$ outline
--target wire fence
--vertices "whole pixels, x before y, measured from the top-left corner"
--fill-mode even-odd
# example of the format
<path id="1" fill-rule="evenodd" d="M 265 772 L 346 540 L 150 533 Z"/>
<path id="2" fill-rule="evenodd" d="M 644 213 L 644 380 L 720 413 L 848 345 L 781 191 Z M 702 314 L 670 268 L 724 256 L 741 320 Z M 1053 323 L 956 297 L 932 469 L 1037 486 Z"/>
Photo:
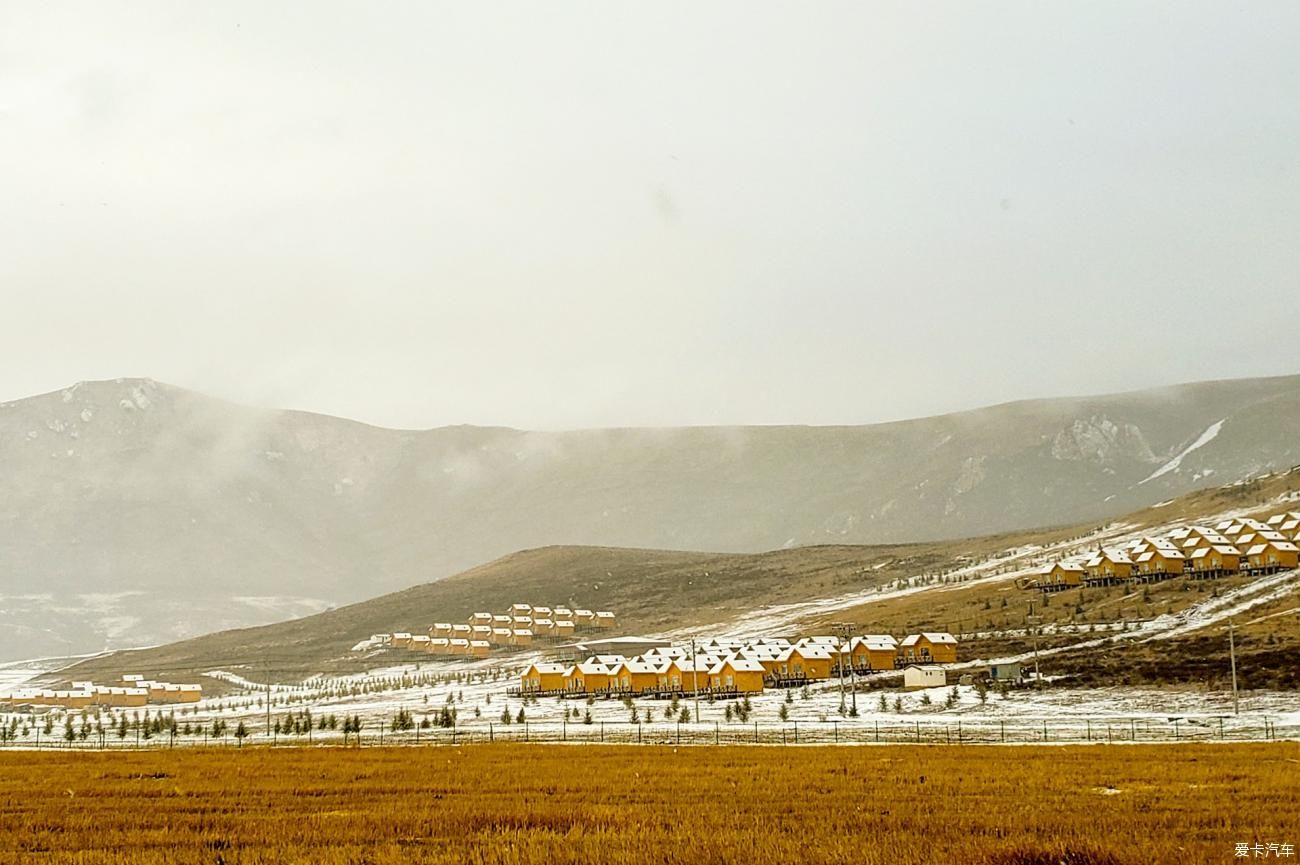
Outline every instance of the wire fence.
<path id="1" fill-rule="evenodd" d="M 376 719 L 363 726 L 360 734 L 325 730 L 299 735 L 269 735 L 264 731 L 251 732 L 241 740 L 228 729 L 224 735 L 155 733 L 147 737 L 134 730 L 120 738 L 114 730 L 71 739 L 58 735 L 32 735 L 0 743 L 0 749 L 83 751 L 107 751 L 209 747 L 345 747 L 462 746 L 494 743 L 662 745 L 679 746 L 931 745 L 1132 744 L 1155 743 L 1300 741 L 1300 722 L 1279 722 L 1267 717 L 1226 716 L 1210 718 L 1089 718 L 1041 720 L 992 720 L 912 719 L 899 721 L 754 723 L 610 722 L 483 724 L 395 731 Z"/>

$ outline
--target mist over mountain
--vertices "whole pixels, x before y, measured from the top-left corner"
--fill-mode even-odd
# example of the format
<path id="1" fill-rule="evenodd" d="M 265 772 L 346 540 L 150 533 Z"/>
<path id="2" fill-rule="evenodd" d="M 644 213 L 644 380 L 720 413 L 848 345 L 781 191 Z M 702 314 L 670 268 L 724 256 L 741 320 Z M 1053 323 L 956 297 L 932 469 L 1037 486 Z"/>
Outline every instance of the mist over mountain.
<path id="1" fill-rule="evenodd" d="M 515 550 L 557 544 L 744 552 L 815 543 L 887 543 L 941 539 L 1104 518 L 1206 487 L 1300 464 L 1300 376 L 1203 383 L 1108 396 L 1030 401 L 923 419 L 854 427 L 709 427 L 538 432 L 465 426 L 418 431 L 390 430 L 312 413 L 252 409 L 146 379 L 85 382 L 57 392 L 0 404 L 0 659 L 166 642 L 203 632 L 282 619 L 442 577 Z"/>

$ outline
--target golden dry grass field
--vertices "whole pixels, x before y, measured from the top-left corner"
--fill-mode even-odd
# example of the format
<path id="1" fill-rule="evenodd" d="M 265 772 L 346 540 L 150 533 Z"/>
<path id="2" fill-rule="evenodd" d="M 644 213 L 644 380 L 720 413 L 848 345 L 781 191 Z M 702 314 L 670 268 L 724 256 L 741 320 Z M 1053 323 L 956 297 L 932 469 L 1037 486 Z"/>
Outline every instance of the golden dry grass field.
<path id="1" fill-rule="evenodd" d="M 1069 864 L 1234 862 L 1236 843 L 1300 844 L 1296 783 L 1300 768 L 1300 744 L 1032 747 L 695 748 L 527 746 L 254 750 L 66 754 L 0 753 L 0 863 L 317 863 L 609 863 L 854 863 L 858 865 L 909 865 L 913 863 Z"/>

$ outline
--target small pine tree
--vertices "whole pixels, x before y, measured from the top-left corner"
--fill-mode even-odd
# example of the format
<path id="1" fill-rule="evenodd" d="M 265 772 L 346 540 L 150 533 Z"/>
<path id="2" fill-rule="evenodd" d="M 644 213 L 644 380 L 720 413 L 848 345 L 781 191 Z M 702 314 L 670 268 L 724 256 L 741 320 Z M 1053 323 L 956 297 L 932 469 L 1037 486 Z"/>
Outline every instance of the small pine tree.
<path id="1" fill-rule="evenodd" d="M 691 716 L 689 708 L 682 706 L 679 717 L 679 721 L 683 723 L 689 723 L 691 720 Z"/>
<path id="2" fill-rule="evenodd" d="M 522 706 L 519 710 L 515 719 L 516 723 L 521 724 L 525 723 L 526 718 L 524 709 Z"/>
<path id="3" fill-rule="evenodd" d="M 589 725 L 593 723 L 593 717 L 590 709 L 585 711 L 583 718 L 583 722 L 585 725 Z"/>
<path id="4" fill-rule="evenodd" d="M 783 722 L 787 721 L 789 717 L 789 711 L 787 703 L 783 703 L 779 706 L 778 713 L 779 719 Z"/>
<path id="5" fill-rule="evenodd" d="M 882 692 L 879 697 L 879 711 L 883 713 L 883 712 L 887 711 L 887 700 L 886 695 Z"/>
<path id="6" fill-rule="evenodd" d="M 511 722 L 511 715 L 508 707 L 503 707 L 500 717 L 500 720 L 503 725 L 509 725 Z"/>

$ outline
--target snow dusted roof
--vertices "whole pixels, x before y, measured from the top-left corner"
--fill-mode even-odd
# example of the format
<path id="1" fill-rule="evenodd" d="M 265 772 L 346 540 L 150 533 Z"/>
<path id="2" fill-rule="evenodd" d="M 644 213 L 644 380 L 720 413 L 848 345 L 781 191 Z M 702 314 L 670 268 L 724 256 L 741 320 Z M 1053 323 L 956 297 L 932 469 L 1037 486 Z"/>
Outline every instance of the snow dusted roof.
<path id="1" fill-rule="evenodd" d="M 734 672 L 763 672 L 764 668 L 761 663 L 756 661 L 738 657 L 730 657 L 719 662 L 708 671 L 710 675 L 720 675 L 726 667 L 731 667 Z"/>
<path id="2" fill-rule="evenodd" d="M 564 665 L 555 663 L 546 663 L 536 662 L 525 671 L 525 675 L 532 672 L 540 674 L 561 674 L 565 673 L 567 668 Z"/>

